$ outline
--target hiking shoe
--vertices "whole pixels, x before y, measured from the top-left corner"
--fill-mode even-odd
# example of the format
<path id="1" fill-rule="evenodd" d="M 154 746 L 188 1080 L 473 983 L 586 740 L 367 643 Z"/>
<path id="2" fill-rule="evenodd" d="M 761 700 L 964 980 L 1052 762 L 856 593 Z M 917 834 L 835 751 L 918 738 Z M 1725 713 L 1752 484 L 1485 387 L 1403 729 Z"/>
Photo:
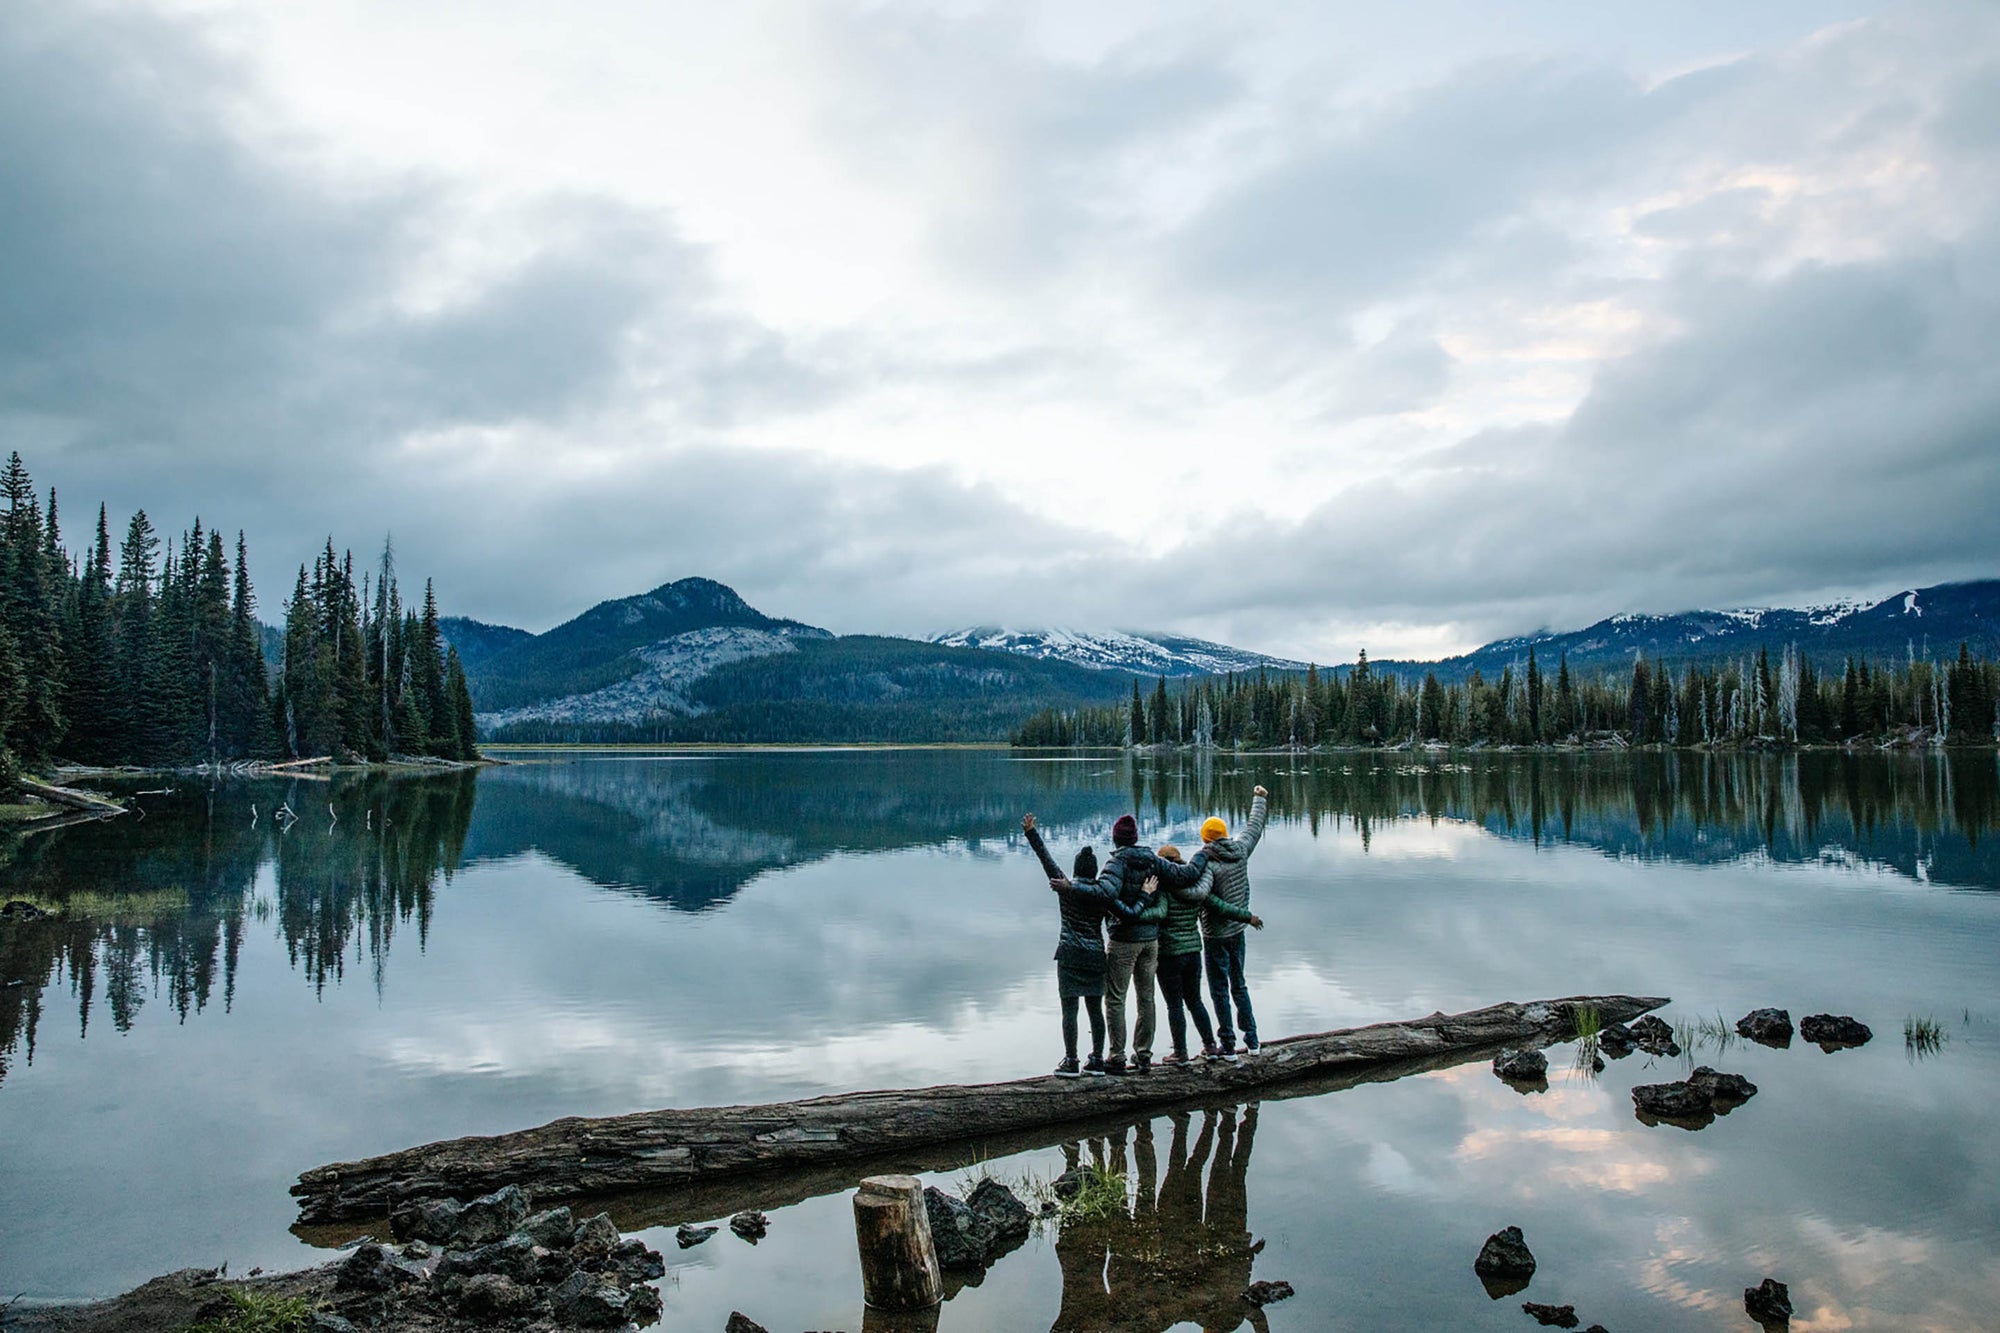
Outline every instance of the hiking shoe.
<path id="1" fill-rule="evenodd" d="M 1054 1076 L 1062 1078 L 1074 1078 L 1079 1077 L 1081 1072 L 1078 1060 L 1075 1056 L 1067 1056 L 1055 1067 Z"/>
<path id="2" fill-rule="evenodd" d="M 1261 1054 L 1261 1044 L 1255 1036 L 1246 1036 L 1243 1048 L 1243 1055 L 1250 1057 L 1255 1057 Z"/>
<path id="3" fill-rule="evenodd" d="M 1178 1067 L 1188 1065 L 1189 1057 L 1182 1052 L 1176 1051 L 1163 1056 L 1159 1062 L 1162 1068 Z"/>
<path id="4" fill-rule="evenodd" d="M 1224 1045 L 1221 1049 L 1218 1057 L 1221 1061 L 1234 1064 L 1238 1062 L 1238 1055 L 1233 1045 Z"/>
<path id="5" fill-rule="evenodd" d="M 1112 1055 L 1103 1062 L 1103 1072 L 1112 1076 L 1122 1076 L 1127 1074 L 1127 1064 L 1124 1055 Z"/>
<path id="6" fill-rule="evenodd" d="M 1104 1076 L 1107 1072 L 1105 1063 L 1099 1056 L 1093 1055 L 1082 1065 L 1082 1074 L 1089 1076 Z"/>
<path id="7" fill-rule="evenodd" d="M 1147 1075 L 1151 1073 L 1152 1062 L 1150 1054 L 1139 1054 L 1134 1060 L 1131 1072 L 1137 1075 Z"/>
<path id="8" fill-rule="evenodd" d="M 1215 1061 L 1221 1058 L 1220 1050 L 1212 1043 L 1205 1043 L 1202 1049 L 1201 1058 L 1205 1061 Z"/>

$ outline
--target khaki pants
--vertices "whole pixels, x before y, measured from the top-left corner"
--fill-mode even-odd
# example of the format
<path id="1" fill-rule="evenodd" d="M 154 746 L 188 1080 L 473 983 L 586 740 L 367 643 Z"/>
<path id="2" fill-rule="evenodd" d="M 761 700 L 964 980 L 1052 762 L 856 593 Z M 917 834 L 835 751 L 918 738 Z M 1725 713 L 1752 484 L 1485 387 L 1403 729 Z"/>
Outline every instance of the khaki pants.
<path id="1" fill-rule="evenodd" d="M 1155 981 L 1158 964 L 1158 940 L 1142 942 L 1109 941 L 1106 998 L 1109 1056 L 1122 1056 L 1126 1048 L 1126 1024 L 1125 1009 L 1128 988 L 1136 984 L 1138 996 L 1136 1025 L 1132 1032 L 1131 1050 L 1134 1057 L 1150 1060 L 1155 1029 Z"/>

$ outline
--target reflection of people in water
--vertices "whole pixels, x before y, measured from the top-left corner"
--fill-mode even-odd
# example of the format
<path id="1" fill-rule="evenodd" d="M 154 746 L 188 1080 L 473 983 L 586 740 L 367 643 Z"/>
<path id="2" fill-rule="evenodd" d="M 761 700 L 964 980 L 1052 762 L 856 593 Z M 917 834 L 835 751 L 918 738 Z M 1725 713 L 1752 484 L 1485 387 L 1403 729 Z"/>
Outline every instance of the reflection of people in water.
<path id="1" fill-rule="evenodd" d="M 1242 1299 L 1263 1242 L 1253 1240 L 1248 1228 L 1246 1178 L 1258 1115 L 1254 1104 L 1242 1111 L 1204 1112 L 1199 1133 L 1190 1147 L 1191 1116 L 1184 1111 L 1171 1114 L 1172 1134 L 1165 1173 L 1155 1189 L 1155 1149 L 1151 1121 L 1133 1128 L 1129 1166 L 1136 1188 L 1126 1206 L 1104 1217 L 1064 1222 L 1055 1246 L 1063 1283 L 1061 1307 L 1050 1333 L 1083 1333 L 1087 1330 L 1156 1333 L 1191 1322 L 1209 1333 L 1228 1333 L 1247 1324 L 1260 1333 L 1268 1329 L 1264 1313 Z M 1125 1173 L 1127 1166 L 1126 1131 L 1112 1139 L 1066 1146 L 1065 1155 L 1072 1171 L 1088 1163 L 1106 1172 Z"/>

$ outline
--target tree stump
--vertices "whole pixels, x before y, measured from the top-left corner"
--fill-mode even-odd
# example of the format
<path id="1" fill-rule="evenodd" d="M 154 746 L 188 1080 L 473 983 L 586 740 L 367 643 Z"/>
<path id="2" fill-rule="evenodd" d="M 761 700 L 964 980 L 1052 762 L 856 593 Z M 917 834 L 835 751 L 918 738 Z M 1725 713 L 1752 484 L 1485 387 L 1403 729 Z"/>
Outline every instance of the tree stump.
<path id="1" fill-rule="evenodd" d="M 937 1306 L 942 1300 L 942 1282 L 919 1180 L 908 1175 L 883 1175 L 864 1178 L 853 1199 L 864 1299 L 868 1306 L 887 1311 L 921 1311 Z"/>

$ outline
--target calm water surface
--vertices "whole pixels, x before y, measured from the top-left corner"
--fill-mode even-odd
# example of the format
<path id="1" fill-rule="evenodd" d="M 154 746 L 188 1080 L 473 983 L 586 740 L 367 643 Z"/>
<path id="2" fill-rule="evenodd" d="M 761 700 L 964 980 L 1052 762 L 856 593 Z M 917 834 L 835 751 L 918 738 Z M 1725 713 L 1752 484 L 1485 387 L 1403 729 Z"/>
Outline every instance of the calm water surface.
<path id="1" fill-rule="evenodd" d="M 0 923 L 0 1291 L 51 1300 L 107 1294 L 182 1265 L 299 1266 L 326 1256 L 293 1233 L 288 1185 L 303 1168 L 437 1139 L 593 1114 L 1042 1073 L 1060 1055 L 1052 972 L 1056 911 L 1017 825 L 1033 809 L 1062 860 L 1135 808 L 1149 839 L 1194 844 L 1201 817 L 1243 818 L 1254 782 L 1272 787 L 1275 817 L 1253 864 L 1255 903 L 1271 925 L 1250 943 L 1251 983 L 1266 1036 L 1589 991 L 1672 995 L 1666 1018 L 1691 1023 L 1766 1005 L 1857 1015 L 1877 1032 L 1859 1051 L 1707 1045 L 1696 1059 L 1752 1078 L 1761 1095 L 1699 1133 L 1635 1120 L 1629 1088 L 1683 1075 L 1690 1062 L 1632 1056 L 1593 1079 L 1569 1073 L 1570 1047 L 1552 1048 L 1550 1090 L 1522 1096 L 1476 1063 L 1315 1096 L 1281 1096 L 1040 1141 L 982 1163 L 1004 1179 L 1049 1178 L 1078 1157 L 1109 1160 L 1132 1180 L 1129 1214 L 1032 1238 L 943 1308 L 942 1329 L 1530 1328 L 1521 1299 L 1566 1303 L 1615 1330 L 1749 1327 L 1740 1292 L 1768 1274 L 1791 1283 L 1799 1330 L 2000 1328 L 2000 777 L 1993 757 L 1281 757 L 1162 761 L 917 751 L 543 756 L 474 776 L 239 783 L 140 797 L 147 816 L 0 844 L 0 893 L 60 911 L 48 921 Z M 681 1253 L 669 1229 L 715 1203 L 635 1199 L 617 1214 L 667 1253 L 666 1326 L 717 1329 L 734 1308 L 775 1329 L 863 1327 L 848 1196 L 834 1192 L 773 1209 L 770 1238 L 754 1248 L 728 1233 Z M 1520 1224 L 1542 1265 L 1526 1294 L 1490 1301 L 1470 1267 L 1487 1232 Z M 1299 1296 L 1253 1316 L 1236 1295 L 1250 1278 L 1288 1279 Z M 1905 1050 L 1905 1018 L 1935 1018 L 1947 1037 L 1933 1056 Z"/>

